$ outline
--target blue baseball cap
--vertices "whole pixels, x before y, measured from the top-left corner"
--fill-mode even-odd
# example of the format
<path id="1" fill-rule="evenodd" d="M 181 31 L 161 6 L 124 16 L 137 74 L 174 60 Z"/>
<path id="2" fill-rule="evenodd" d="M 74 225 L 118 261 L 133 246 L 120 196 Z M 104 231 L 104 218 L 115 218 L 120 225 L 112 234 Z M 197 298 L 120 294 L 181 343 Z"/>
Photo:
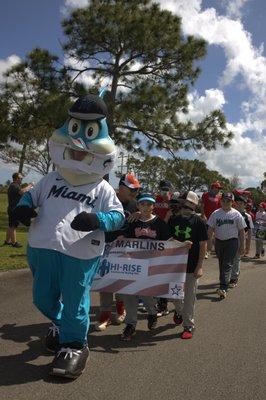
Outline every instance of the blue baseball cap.
<path id="1" fill-rule="evenodd" d="M 148 201 L 152 203 L 155 203 L 155 199 L 153 195 L 150 193 L 141 193 L 137 198 L 137 202 L 139 203 L 143 201 Z"/>

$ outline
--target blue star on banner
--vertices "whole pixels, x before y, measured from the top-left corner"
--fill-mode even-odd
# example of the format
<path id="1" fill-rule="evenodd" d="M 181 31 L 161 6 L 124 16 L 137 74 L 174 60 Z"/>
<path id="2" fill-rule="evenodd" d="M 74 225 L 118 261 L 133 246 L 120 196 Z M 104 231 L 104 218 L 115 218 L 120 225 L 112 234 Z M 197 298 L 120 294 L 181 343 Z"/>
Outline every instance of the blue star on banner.
<path id="1" fill-rule="evenodd" d="M 178 296 L 180 291 L 182 291 L 182 290 L 180 287 L 179 289 L 177 285 L 176 285 L 172 288 L 169 289 L 172 291 L 172 296 L 177 295 Z"/>

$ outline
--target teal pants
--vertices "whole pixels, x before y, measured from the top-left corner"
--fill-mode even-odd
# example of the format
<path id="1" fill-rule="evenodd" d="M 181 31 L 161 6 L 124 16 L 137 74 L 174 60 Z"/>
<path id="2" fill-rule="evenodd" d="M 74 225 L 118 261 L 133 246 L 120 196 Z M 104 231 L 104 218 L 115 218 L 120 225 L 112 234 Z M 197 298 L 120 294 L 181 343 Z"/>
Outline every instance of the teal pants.
<path id="1" fill-rule="evenodd" d="M 94 276 L 97 272 L 99 261 L 99 257 L 89 260 L 85 260 L 74 258 L 53 250 L 34 248 L 28 246 L 27 252 L 28 260 L 33 276 L 33 302 L 40 311 L 57 325 L 60 331 L 59 338 L 60 343 L 70 343 L 77 342 L 82 344 L 86 343 L 90 320 L 89 321 L 90 298 L 89 292 Z"/>

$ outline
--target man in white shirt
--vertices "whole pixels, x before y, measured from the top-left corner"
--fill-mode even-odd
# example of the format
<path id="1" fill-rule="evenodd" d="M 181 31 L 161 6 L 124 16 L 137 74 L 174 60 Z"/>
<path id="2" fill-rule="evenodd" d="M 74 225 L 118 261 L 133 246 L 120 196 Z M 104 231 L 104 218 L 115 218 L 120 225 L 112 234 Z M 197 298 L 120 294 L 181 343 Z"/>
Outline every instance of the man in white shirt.
<path id="1" fill-rule="evenodd" d="M 244 254 L 244 229 L 247 227 L 244 219 L 240 212 L 231 207 L 234 200 L 234 197 L 232 193 L 224 193 L 222 196 L 221 203 L 222 207 L 212 213 L 207 223 L 208 227 L 209 240 L 215 235 L 215 250 L 219 260 L 220 282 L 220 287 L 217 291 L 220 299 L 225 299 L 228 290 L 230 279 L 233 262 L 238 251 L 240 256 Z"/>

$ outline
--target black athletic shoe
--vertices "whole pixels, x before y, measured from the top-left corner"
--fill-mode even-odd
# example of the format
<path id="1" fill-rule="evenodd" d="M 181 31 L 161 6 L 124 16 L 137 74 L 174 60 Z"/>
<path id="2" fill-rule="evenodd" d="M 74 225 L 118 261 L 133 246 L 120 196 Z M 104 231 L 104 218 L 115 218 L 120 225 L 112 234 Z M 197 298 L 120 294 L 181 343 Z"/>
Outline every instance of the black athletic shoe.
<path id="1" fill-rule="evenodd" d="M 231 288 L 235 288 L 236 287 L 238 283 L 238 279 L 236 278 L 234 279 L 230 279 L 229 286 Z"/>
<path id="2" fill-rule="evenodd" d="M 135 327 L 133 325 L 129 324 L 127 324 L 123 331 L 122 335 L 121 336 L 121 340 L 126 341 L 131 341 L 133 336 L 136 334 Z"/>
<path id="3" fill-rule="evenodd" d="M 181 325 L 183 323 L 183 319 L 181 314 L 178 314 L 175 310 L 173 318 L 173 323 L 174 321 L 175 325 Z"/>
<path id="4" fill-rule="evenodd" d="M 148 315 L 147 319 L 148 321 L 148 329 L 151 330 L 155 329 L 157 325 L 157 315 Z"/>
<path id="5" fill-rule="evenodd" d="M 56 353 L 60 348 L 59 339 L 59 328 L 54 324 L 48 328 L 48 330 L 47 334 L 45 338 L 45 345 L 46 349 L 50 352 Z"/>
<path id="6" fill-rule="evenodd" d="M 11 246 L 15 248 L 20 248 L 24 246 L 18 242 L 14 242 L 16 243 L 12 243 Z"/>
<path id="7" fill-rule="evenodd" d="M 65 378 L 74 379 L 81 375 L 84 370 L 86 366 L 87 360 L 89 356 L 89 350 L 87 346 L 80 349 L 78 349 L 67 347 L 63 347 L 59 350 L 55 356 L 51 366 L 50 375 L 57 376 Z"/>
<path id="8" fill-rule="evenodd" d="M 158 317 L 165 316 L 169 314 L 168 305 L 168 299 L 163 298 L 159 298 L 157 304 L 157 315 Z"/>

